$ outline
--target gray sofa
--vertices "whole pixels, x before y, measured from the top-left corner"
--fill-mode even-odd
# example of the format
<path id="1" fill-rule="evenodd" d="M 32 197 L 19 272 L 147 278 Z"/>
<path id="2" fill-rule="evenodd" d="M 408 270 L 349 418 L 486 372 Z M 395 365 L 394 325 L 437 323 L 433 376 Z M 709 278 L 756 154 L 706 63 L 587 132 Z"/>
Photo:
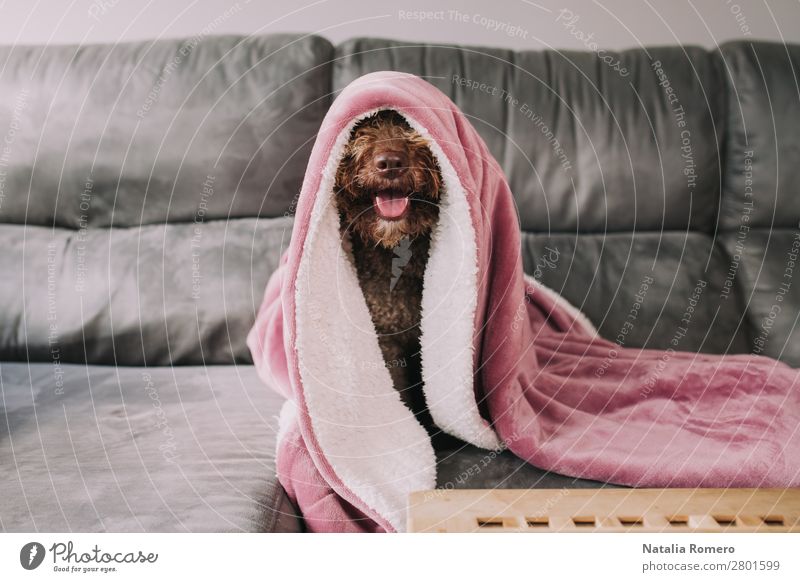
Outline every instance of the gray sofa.
<path id="1" fill-rule="evenodd" d="M 758 352 L 800 366 L 800 284 L 791 282 L 800 241 L 800 89 L 800 46 L 738 41 L 711 52 L 690 46 L 638 49 L 619 53 L 625 76 L 590 52 L 510 51 L 358 39 L 335 46 L 316 36 L 279 35 L 248 38 L 225 36 L 101 46 L 0 48 L 0 226 L 2 286 L 0 293 L 0 529 L 7 531 L 300 531 L 303 525 L 274 477 L 274 447 L 280 398 L 257 379 L 244 341 L 267 281 L 291 233 L 291 215 L 315 133 L 337 90 L 369 71 L 392 69 L 420 74 L 449 95 L 469 116 L 506 172 L 518 203 L 526 269 L 584 311 L 605 337 L 627 345 L 718 353 Z M 487 459 L 486 452 L 464 446 L 440 452 L 440 485 L 462 487 L 590 487 L 603 485 L 546 473 L 504 454 Z"/>

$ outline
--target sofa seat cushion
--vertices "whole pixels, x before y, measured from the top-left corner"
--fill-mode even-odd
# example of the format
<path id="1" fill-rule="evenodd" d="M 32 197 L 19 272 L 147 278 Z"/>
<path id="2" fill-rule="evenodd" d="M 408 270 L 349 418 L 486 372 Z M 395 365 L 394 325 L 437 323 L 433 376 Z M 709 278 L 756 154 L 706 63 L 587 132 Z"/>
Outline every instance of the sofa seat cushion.
<path id="1" fill-rule="evenodd" d="M 270 531 L 297 531 L 301 525 L 276 478 L 274 454 L 278 412 L 282 399 L 262 384 L 251 366 L 133 368 L 54 364 L 0 363 L 0 465 L 3 469 L 0 481 L 0 529 L 7 531 L 157 532 Z"/>
<path id="2" fill-rule="evenodd" d="M 570 477 L 541 469 L 529 464 L 508 451 L 492 451 L 481 449 L 465 443 L 463 445 L 437 452 L 437 489 L 559 489 L 564 490 L 582 488 L 615 488 L 618 486 L 594 481 Z"/>

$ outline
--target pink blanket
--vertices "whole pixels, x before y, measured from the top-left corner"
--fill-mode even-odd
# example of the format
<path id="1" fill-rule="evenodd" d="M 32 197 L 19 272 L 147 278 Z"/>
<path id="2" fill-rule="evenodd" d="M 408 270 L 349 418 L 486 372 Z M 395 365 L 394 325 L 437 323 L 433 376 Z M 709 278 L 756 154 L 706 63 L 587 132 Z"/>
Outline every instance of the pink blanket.
<path id="1" fill-rule="evenodd" d="M 411 75 L 385 72 L 367 75 L 350 84 L 334 102 L 318 135 L 298 202 L 293 235 L 279 271 L 272 277 L 248 342 L 262 379 L 289 399 L 282 410 L 278 449 L 278 477 L 313 531 L 404 531 L 408 493 L 436 487 L 436 462 L 429 437 L 393 389 L 357 278 L 339 233 L 337 212 L 332 202 L 334 174 L 352 126 L 361 118 L 379 109 L 396 109 L 429 141 L 442 169 L 445 189 L 425 277 L 421 322 L 424 389 L 433 419 L 441 429 L 481 448 L 507 448 L 532 464 L 567 475 L 636 486 L 677 487 L 800 486 L 800 395 L 797 372 L 773 360 L 749 355 L 721 356 L 623 348 L 599 337 L 588 320 L 562 298 L 523 274 L 519 228 L 512 195 L 500 168 L 468 120 L 446 96 L 425 81 Z"/>

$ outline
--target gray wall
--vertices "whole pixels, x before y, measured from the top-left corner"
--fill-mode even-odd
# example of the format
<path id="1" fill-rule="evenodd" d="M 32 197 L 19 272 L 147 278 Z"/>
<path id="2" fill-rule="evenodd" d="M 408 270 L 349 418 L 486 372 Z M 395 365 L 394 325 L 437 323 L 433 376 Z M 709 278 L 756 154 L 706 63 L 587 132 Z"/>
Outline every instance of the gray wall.
<path id="1" fill-rule="evenodd" d="M 302 0 L 298 2 L 265 0 L 71 0 L 7 0 L 0 4 L 0 44 L 107 42 L 222 33 L 316 32 L 336 41 L 356 36 L 379 36 L 415 41 L 470 44 L 519 48 L 555 47 L 581 50 L 594 41 L 601 48 L 616 49 L 644 45 L 685 43 L 711 47 L 726 40 L 745 37 L 800 42 L 800 2 L 796 0 L 621 0 L 494 0 L 400 0 L 392 3 L 385 0 Z M 429 11 L 428 20 L 420 20 L 415 11 Z M 458 14 L 449 10 L 458 5 Z"/>

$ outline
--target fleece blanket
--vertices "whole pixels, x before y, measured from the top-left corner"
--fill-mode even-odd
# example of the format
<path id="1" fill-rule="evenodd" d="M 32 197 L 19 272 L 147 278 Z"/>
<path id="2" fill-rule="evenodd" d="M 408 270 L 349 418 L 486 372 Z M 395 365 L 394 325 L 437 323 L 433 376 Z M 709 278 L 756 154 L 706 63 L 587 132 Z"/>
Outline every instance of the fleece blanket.
<path id="1" fill-rule="evenodd" d="M 278 271 L 272 276 L 248 341 L 261 378 L 288 398 L 281 415 L 277 462 L 280 481 L 301 510 L 311 531 L 404 531 L 408 493 L 436 487 L 436 460 L 429 436 L 394 391 L 346 243 L 341 238 L 333 196 L 334 174 L 353 126 L 361 119 L 380 109 L 396 109 L 429 143 L 442 171 L 444 186 L 439 223 L 433 234 L 422 299 L 421 341 L 424 390 L 433 420 L 444 431 L 478 447 L 510 450 L 533 465 L 567 475 L 634 486 L 679 487 L 795 486 L 800 484 L 800 395 L 797 372 L 773 360 L 749 355 L 717 356 L 624 348 L 599 337 L 589 321 L 563 299 L 523 273 L 519 228 L 513 198 L 502 171 L 469 121 L 443 93 L 416 76 L 392 72 L 367 74 L 344 89 L 330 109 L 317 137 L 298 202 L 293 234 Z"/>

